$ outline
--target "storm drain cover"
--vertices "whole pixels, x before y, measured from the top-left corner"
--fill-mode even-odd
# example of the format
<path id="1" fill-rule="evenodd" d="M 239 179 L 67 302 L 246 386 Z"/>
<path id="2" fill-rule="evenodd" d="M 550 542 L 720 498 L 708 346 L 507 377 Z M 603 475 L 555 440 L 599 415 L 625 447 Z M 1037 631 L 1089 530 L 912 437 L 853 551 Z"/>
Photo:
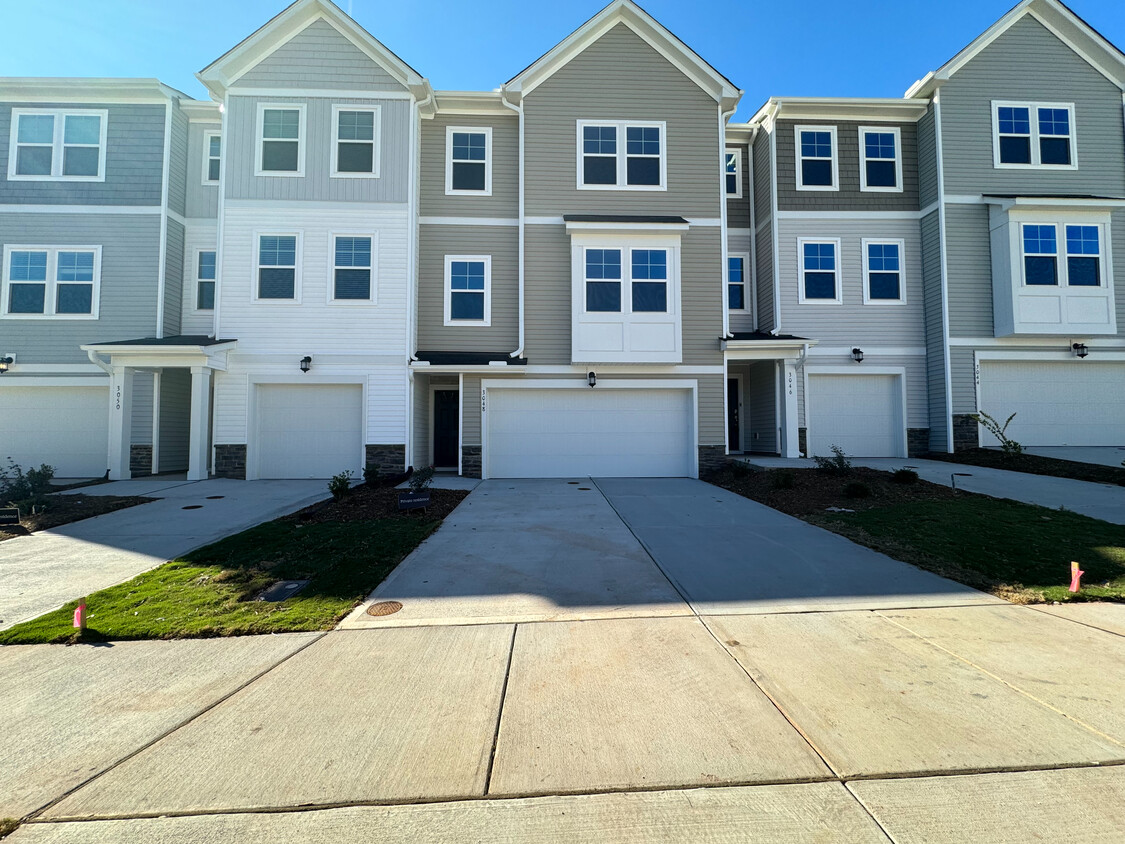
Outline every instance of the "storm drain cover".
<path id="1" fill-rule="evenodd" d="M 189 505 L 182 507 L 182 509 L 187 510 L 201 509 L 203 505 Z"/>
<path id="2" fill-rule="evenodd" d="M 269 602 L 279 602 L 285 600 L 298 592 L 306 586 L 309 582 L 308 580 L 287 580 L 277 582 L 265 590 L 258 596 L 257 600 Z"/>
<path id="3" fill-rule="evenodd" d="M 214 495 L 205 497 L 209 500 L 217 500 L 222 499 L 226 496 L 220 495 Z"/>
<path id="4" fill-rule="evenodd" d="M 392 614 L 402 609 L 403 603 L 396 601 L 381 601 L 373 604 L 366 609 L 366 614 L 377 617 L 384 616 Z"/>
<path id="5" fill-rule="evenodd" d="M 579 492 L 580 491 L 591 491 L 591 488 L 585 487 L 578 487 Z"/>

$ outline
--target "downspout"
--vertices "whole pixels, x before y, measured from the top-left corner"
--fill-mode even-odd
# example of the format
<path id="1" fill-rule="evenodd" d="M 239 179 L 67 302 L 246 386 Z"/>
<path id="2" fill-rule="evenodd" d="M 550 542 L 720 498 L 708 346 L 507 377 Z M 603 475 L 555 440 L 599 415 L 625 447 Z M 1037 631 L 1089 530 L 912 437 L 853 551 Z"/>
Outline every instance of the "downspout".
<path id="1" fill-rule="evenodd" d="M 411 147 L 413 160 L 409 196 L 410 216 L 408 257 L 412 264 L 408 277 L 409 290 L 407 300 L 408 315 L 407 326 L 407 355 L 408 364 L 417 361 L 417 302 L 420 230 L 419 224 L 420 164 L 420 126 L 422 109 L 432 103 L 435 95 L 432 88 L 427 85 L 427 95 L 422 101 L 415 100 L 415 106 L 411 124 Z"/>
<path id="2" fill-rule="evenodd" d="M 169 96 L 166 106 L 164 131 L 163 170 L 159 235 L 160 240 L 158 254 L 159 255 L 156 338 L 164 338 L 164 323 L 166 303 L 167 250 L 169 203 L 170 159 L 172 116 L 175 101 Z"/>
<path id="3" fill-rule="evenodd" d="M 947 234 L 941 120 L 940 89 L 934 92 L 933 102 L 934 106 L 935 142 L 937 157 L 938 196 L 939 208 L 941 309 L 943 354 L 943 369 L 945 392 L 946 447 L 949 454 L 954 452 L 952 408 L 952 392 L 951 376 L 948 286 Z"/>
<path id="4" fill-rule="evenodd" d="M 222 298 L 225 222 L 225 196 L 228 164 L 230 159 L 228 152 L 228 128 L 229 94 L 224 90 L 223 101 L 220 105 L 220 175 L 218 187 L 216 234 L 216 278 L 212 329 L 214 338 L 218 339 L 221 335 L 219 326 L 222 307 Z M 256 251 L 259 245 L 255 243 L 251 248 Z"/>
<path id="5" fill-rule="evenodd" d="M 727 288 L 729 269 L 728 225 L 725 164 L 726 156 L 726 142 L 725 127 L 728 120 L 735 113 L 736 107 L 724 113 L 720 102 L 719 109 L 719 152 L 718 161 L 720 177 L 719 182 L 720 204 L 721 260 L 721 281 L 720 288 L 722 311 L 722 336 L 724 340 L 731 338 Z M 744 268 L 744 280 L 748 268 Z"/>
<path id="6" fill-rule="evenodd" d="M 778 185 L 777 174 L 778 168 L 776 139 L 778 130 L 777 123 L 777 116 L 780 110 L 781 103 L 777 102 L 769 118 L 771 126 L 770 137 L 771 220 L 772 262 L 773 286 L 773 333 L 781 334 L 780 312 L 781 314 L 780 301 L 781 295 L 780 286 L 778 211 Z"/>
<path id="7" fill-rule="evenodd" d="M 759 331 L 760 317 L 758 298 L 757 236 L 756 181 L 754 158 L 754 144 L 756 140 L 757 128 L 755 129 L 750 142 L 747 146 L 749 208 L 750 220 L 749 253 L 750 266 L 746 270 L 751 281 L 750 290 L 750 299 L 753 331 Z"/>
<path id="8" fill-rule="evenodd" d="M 96 351 L 88 348 L 87 354 L 90 361 L 111 376 L 113 375 L 113 368 L 102 360 Z"/>
<path id="9" fill-rule="evenodd" d="M 517 359 L 523 357 L 525 342 L 525 172 L 525 144 L 524 115 L 522 93 L 518 106 L 510 104 L 502 92 L 501 97 L 501 104 L 517 113 L 519 118 L 519 145 L 518 211 L 518 348 L 510 354 L 510 358 Z"/>

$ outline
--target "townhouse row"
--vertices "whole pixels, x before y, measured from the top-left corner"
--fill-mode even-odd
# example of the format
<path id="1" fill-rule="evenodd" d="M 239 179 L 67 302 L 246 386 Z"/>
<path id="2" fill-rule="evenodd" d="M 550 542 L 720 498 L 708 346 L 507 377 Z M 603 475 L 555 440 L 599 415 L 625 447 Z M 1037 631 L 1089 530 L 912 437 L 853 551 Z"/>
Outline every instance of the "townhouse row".
<path id="1" fill-rule="evenodd" d="M 299 0 L 198 74 L 213 101 L 196 101 L 154 80 L 2 79 L 0 87 L 0 400 L 1 452 L 22 464 L 53 463 L 65 477 L 187 471 L 189 477 L 292 478 L 431 465 L 478 477 L 694 476 L 737 453 L 826 455 L 834 444 L 856 456 L 902 456 L 992 444 L 968 414 L 1016 415 L 1009 433 L 1028 445 L 1125 446 L 1125 347 L 1113 277 L 1125 251 L 1125 57 L 1057 0 L 1025 0 L 900 99 L 771 98 L 746 124 L 730 123 L 743 92 L 633 2 L 617 0 L 495 92 L 434 91 L 425 79 L 327 0 Z"/>

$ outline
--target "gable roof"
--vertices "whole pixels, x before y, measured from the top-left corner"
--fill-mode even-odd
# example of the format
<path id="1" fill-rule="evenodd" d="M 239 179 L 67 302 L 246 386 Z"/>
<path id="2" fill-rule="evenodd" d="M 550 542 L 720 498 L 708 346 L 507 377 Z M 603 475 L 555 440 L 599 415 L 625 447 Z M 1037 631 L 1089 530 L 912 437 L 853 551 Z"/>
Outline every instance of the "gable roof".
<path id="1" fill-rule="evenodd" d="M 1025 17 L 1030 16 L 1041 24 L 1105 77 L 1125 92 L 1125 54 L 1060 0 L 1022 0 L 1018 4 L 937 70 L 930 73 L 910 87 L 904 95 L 908 98 L 926 98 L 1000 36 Z"/>
<path id="2" fill-rule="evenodd" d="M 328 0 L 297 0 L 234 47 L 196 74 L 215 99 L 222 100 L 228 88 L 242 76 L 314 22 L 323 20 L 406 87 L 421 101 L 433 95 L 429 82 L 399 57 L 386 47 L 337 6 Z"/>
<path id="3" fill-rule="evenodd" d="M 503 93 L 516 100 L 529 93 L 618 24 L 623 24 L 658 52 L 724 107 L 724 111 L 735 109 L 743 92 L 632 0 L 614 0 L 566 38 L 502 86 Z"/>

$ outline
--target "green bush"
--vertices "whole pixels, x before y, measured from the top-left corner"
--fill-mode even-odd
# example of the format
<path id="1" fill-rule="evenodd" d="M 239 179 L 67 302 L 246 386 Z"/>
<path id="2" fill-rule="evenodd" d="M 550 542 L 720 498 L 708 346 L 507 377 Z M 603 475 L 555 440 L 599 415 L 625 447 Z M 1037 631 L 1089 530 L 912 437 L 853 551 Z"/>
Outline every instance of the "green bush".
<path id="1" fill-rule="evenodd" d="M 364 483 L 369 486 L 376 486 L 379 480 L 380 476 L 378 467 L 372 466 L 364 467 L 363 473 Z"/>
<path id="2" fill-rule="evenodd" d="M 794 472 L 790 470 L 777 470 L 772 473 L 771 480 L 772 488 L 777 490 L 792 489 L 795 484 L 796 476 Z"/>
<path id="3" fill-rule="evenodd" d="M 332 495 L 335 501 L 341 501 L 350 491 L 353 474 L 352 470 L 346 470 L 333 476 L 328 483 L 328 488 Z"/>
<path id="4" fill-rule="evenodd" d="M 23 509 L 44 505 L 52 489 L 51 482 L 55 474 L 55 468 L 47 464 L 41 464 L 38 469 L 32 468 L 25 471 L 9 457 L 7 469 L 0 473 L 0 503 L 9 504 Z"/>
<path id="5" fill-rule="evenodd" d="M 863 498 L 870 497 L 872 490 L 866 483 L 859 481 L 850 481 L 844 488 L 844 495 L 849 498 Z"/>
<path id="6" fill-rule="evenodd" d="M 832 457 L 828 457 L 817 455 L 813 457 L 818 469 L 829 474 L 844 476 L 851 474 L 852 470 L 852 464 L 842 448 L 837 445 L 832 445 L 830 450 L 834 453 Z"/>
<path id="7" fill-rule="evenodd" d="M 416 493 L 421 492 L 430 486 L 434 473 L 434 468 L 431 466 L 415 471 L 408 480 L 408 484 L 411 490 Z"/>
<path id="8" fill-rule="evenodd" d="M 1006 436 L 1006 430 L 1016 414 L 1011 414 L 1003 424 L 985 412 L 981 411 L 975 414 L 970 414 L 969 418 L 974 420 L 988 431 L 1000 442 L 1002 453 L 1007 459 L 1022 454 L 1023 448 L 1020 443 Z"/>
<path id="9" fill-rule="evenodd" d="M 907 485 L 916 483 L 920 478 L 917 472 L 908 468 L 901 468 L 893 472 L 892 479 L 895 483 Z"/>

